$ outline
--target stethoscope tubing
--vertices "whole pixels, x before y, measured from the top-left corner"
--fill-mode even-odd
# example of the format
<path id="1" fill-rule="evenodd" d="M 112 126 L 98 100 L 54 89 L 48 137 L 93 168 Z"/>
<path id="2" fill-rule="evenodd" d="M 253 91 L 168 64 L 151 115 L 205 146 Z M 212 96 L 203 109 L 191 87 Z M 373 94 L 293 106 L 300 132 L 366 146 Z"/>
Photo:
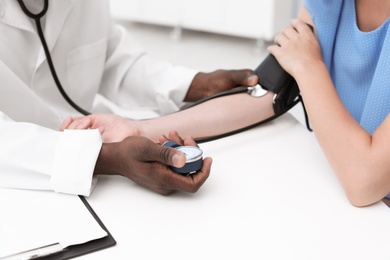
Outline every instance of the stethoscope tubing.
<path id="1" fill-rule="evenodd" d="M 19 3 L 24 13 L 31 18 L 34 19 L 37 29 L 38 34 L 40 39 L 46 56 L 51 73 L 57 87 L 61 94 L 68 103 L 75 109 L 82 114 L 87 115 L 92 114 L 79 106 L 69 97 L 64 89 L 61 84 L 56 72 L 46 41 L 44 35 L 41 24 L 41 19 L 46 13 L 48 9 L 49 4 L 48 0 L 44 0 L 44 6 L 41 12 L 34 14 L 28 10 L 23 1 L 24 0 L 18 0 Z"/>
<path id="2" fill-rule="evenodd" d="M 225 91 L 219 92 L 215 94 L 201 99 L 195 102 L 186 104 L 187 105 L 182 106 L 180 110 L 184 110 L 195 106 L 213 99 L 221 97 L 235 94 L 246 93 L 248 92 L 248 88 L 246 87 L 239 87 L 241 88 L 237 88 Z"/>

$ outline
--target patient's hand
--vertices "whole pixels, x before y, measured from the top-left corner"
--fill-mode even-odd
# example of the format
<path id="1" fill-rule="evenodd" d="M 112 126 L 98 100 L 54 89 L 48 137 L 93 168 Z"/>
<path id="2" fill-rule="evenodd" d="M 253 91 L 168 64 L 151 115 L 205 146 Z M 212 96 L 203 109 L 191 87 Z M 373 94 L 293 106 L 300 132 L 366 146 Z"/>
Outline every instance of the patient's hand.
<path id="1" fill-rule="evenodd" d="M 60 130 L 62 131 L 66 129 L 99 129 L 99 130 L 105 143 L 115 142 L 119 142 L 129 136 L 137 136 L 141 135 L 140 125 L 137 121 L 129 120 L 117 115 L 109 114 L 93 114 L 88 116 L 76 117 L 67 117 L 60 126 Z"/>

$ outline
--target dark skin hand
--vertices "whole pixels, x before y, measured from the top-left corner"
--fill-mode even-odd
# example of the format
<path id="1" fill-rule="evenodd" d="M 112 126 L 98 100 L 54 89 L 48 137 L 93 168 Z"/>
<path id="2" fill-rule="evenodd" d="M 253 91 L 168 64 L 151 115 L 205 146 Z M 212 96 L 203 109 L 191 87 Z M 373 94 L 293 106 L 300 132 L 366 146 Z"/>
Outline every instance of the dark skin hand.
<path id="1" fill-rule="evenodd" d="M 196 75 L 193 80 L 185 98 L 184 101 L 189 102 L 193 102 L 205 97 L 208 96 L 237 87 L 243 86 L 247 87 L 256 85 L 258 82 L 258 77 L 254 75 L 252 70 L 248 69 L 242 70 L 217 70 L 213 72 L 209 73 L 203 73 L 201 72 Z"/>
<path id="2" fill-rule="evenodd" d="M 203 162 L 203 166 L 201 170 L 188 176 L 181 175 L 170 170 L 167 165 L 178 167 L 182 167 L 185 163 L 185 155 L 176 149 L 157 144 L 144 137 L 136 136 L 129 136 L 120 142 L 112 143 L 104 143 L 98 158 L 95 168 L 94 175 L 102 174 L 109 175 L 121 175 L 127 177 L 140 185 L 160 194 L 167 195 L 175 191 L 181 191 L 195 193 L 203 184 L 209 176 L 212 162 L 212 158 L 205 158 Z M 182 145 L 187 145 L 196 146 L 194 139 L 187 139 L 183 140 L 175 131 L 171 131 L 168 138 L 164 136 L 160 136 L 160 143 L 171 140 Z"/>

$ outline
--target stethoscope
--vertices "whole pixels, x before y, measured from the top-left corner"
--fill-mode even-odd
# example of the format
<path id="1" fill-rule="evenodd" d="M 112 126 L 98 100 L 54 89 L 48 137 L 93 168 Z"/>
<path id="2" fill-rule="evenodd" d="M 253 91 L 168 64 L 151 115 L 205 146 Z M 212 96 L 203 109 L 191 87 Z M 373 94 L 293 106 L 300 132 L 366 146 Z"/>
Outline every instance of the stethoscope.
<path id="1" fill-rule="evenodd" d="M 67 94 L 61 84 L 59 80 L 54 66 L 52 60 L 43 32 L 41 23 L 41 19 L 46 13 L 47 12 L 49 3 L 48 0 L 44 0 L 44 6 L 41 12 L 34 14 L 28 10 L 23 1 L 24 0 L 18 0 L 19 3 L 24 13 L 31 18 L 34 19 L 37 29 L 39 37 L 41 41 L 48 63 L 51 73 L 57 87 L 61 94 L 70 105 L 79 112 L 85 115 L 89 115 L 90 113 L 77 105 Z"/>

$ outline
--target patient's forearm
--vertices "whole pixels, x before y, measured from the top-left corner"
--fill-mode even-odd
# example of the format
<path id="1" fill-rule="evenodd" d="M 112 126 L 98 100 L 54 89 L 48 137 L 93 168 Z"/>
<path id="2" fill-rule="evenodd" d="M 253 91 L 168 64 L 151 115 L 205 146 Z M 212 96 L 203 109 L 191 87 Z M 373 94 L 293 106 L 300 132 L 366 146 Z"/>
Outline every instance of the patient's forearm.
<path id="1" fill-rule="evenodd" d="M 269 93 L 262 97 L 252 97 L 245 93 L 217 98 L 182 111 L 151 120 L 142 121 L 142 135 L 143 135 L 157 142 L 159 136 L 163 133 L 167 133 L 172 130 L 178 131 L 180 135 L 184 137 L 191 136 L 196 139 L 214 136 L 233 131 L 253 124 L 268 118 L 274 115 L 272 104 L 273 93 Z"/>

